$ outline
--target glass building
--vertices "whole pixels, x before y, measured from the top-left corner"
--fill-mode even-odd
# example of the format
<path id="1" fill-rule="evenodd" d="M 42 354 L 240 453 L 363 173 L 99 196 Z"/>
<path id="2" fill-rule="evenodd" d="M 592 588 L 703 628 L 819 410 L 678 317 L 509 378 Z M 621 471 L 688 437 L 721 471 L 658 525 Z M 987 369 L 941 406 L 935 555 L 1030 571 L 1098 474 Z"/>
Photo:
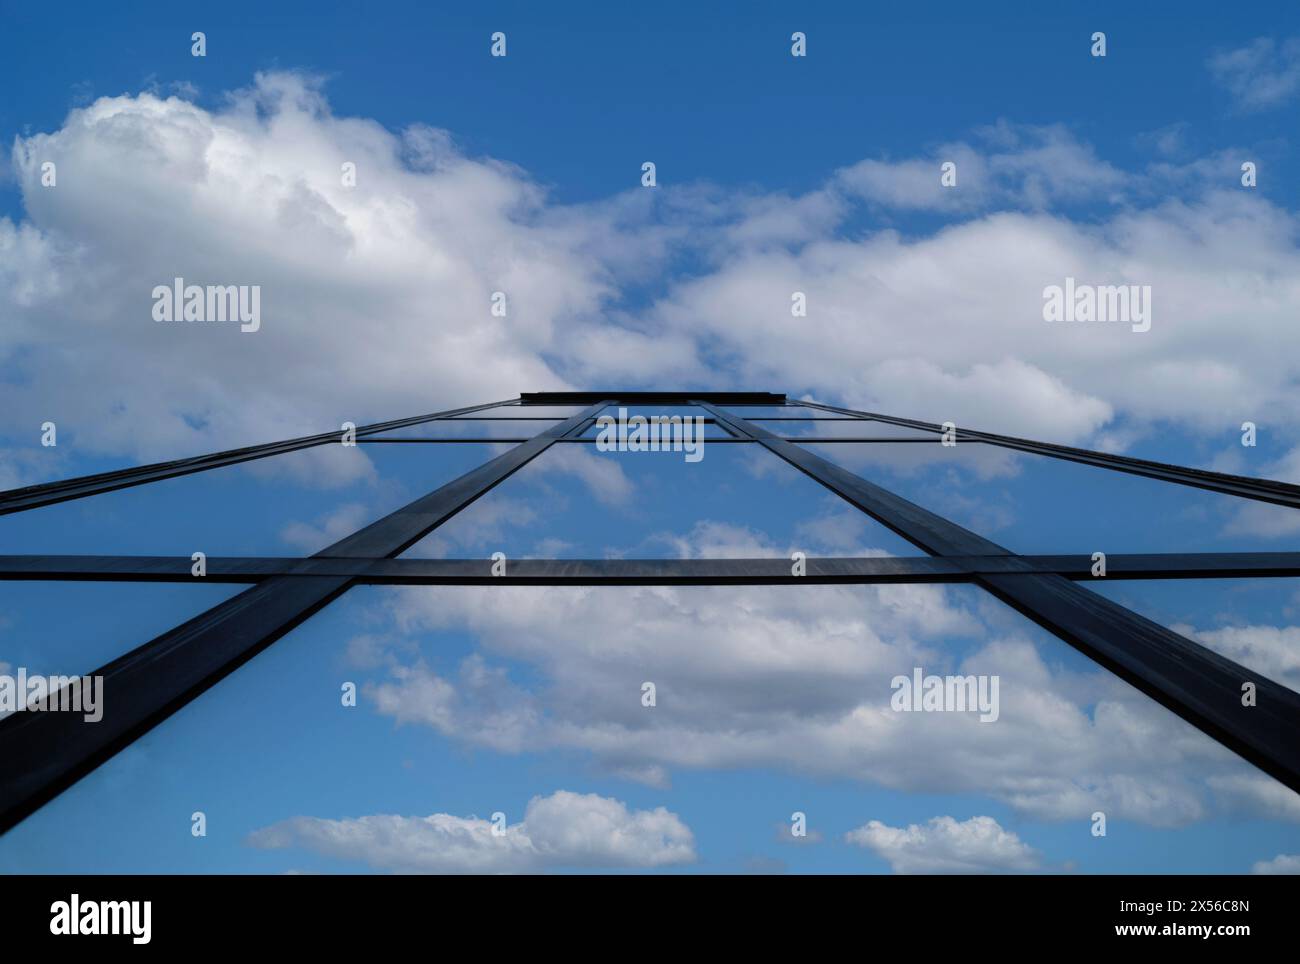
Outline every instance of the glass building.
<path id="1" fill-rule="evenodd" d="M 551 392 L 0 492 L 0 573 L 7 624 L 6 672 L 100 678 L 98 714 L 10 708 L 0 727 L 0 869 L 197 871 L 318 869 L 463 870 L 454 858 L 385 853 L 361 813 L 398 821 L 456 815 L 466 832 L 529 833 L 532 848 L 481 869 L 843 869 L 808 846 L 832 836 L 864 845 L 907 818 L 903 801 L 993 818 L 1038 842 L 1009 857 L 1008 870 L 1053 870 L 1053 833 L 1097 836 L 1097 870 L 1152 870 L 1205 800 L 1252 797 L 1288 820 L 1300 782 L 1300 664 L 1238 630 L 1291 616 L 1300 553 L 1265 551 L 1257 530 L 1300 507 L 1298 486 L 750 392 Z M 549 812 L 562 804 L 652 829 L 646 852 L 538 846 Z M 1286 834 L 1243 823 L 1198 828 L 1244 850 L 1253 834 Z M 856 828 L 843 810 L 855 798 L 883 820 Z M 1100 850 L 1120 834 L 1127 850 Z"/>

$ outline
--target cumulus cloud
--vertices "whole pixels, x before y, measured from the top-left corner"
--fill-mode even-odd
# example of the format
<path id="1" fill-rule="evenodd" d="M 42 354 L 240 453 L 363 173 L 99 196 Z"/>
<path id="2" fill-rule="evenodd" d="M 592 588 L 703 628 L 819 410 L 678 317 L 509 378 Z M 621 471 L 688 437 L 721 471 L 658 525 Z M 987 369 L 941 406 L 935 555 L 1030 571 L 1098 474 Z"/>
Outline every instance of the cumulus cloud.
<path id="1" fill-rule="evenodd" d="M 623 802 L 593 794 L 579 794 L 562 790 L 545 797 L 532 798 L 521 822 L 495 830 L 492 820 L 438 813 L 423 817 L 375 815 L 336 820 L 298 816 L 256 831 L 247 838 L 251 845 L 265 849 L 301 848 L 331 858 L 364 863 L 382 870 L 409 873 L 501 873 L 540 872 L 557 868 L 653 868 L 694 862 L 694 836 L 678 816 L 661 807 L 650 810 L 630 810 Z"/>
<path id="2" fill-rule="evenodd" d="M 1096 223 L 1077 222 L 1051 211 L 998 211 L 962 219 L 933 234 L 909 236 L 883 229 L 853 242 L 833 237 L 733 250 L 709 273 L 683 282 L 649 312 L 667 332 L 705 332 L 714 354 L 735 364 L 741 380 L 823 397 L 830 384 L 854 407 L 1071 442 L 1087 441 L 1116 418 L 1202 430 L 1239 426 L 1241 411 L 1267 411 L 1288 427 L 1300 424 L 1300 409 L 1291 390 L 1298 335 L 1290 323 L 1300 292 L 1289 280 L 1299 266 L 1293 216 L 1227 185 L 1223 190 L 1199 190 L 1190 199 L 1122 209 Z M 1082 283 L 1151 285 L 1153 312 L 1152 330 L 1136 334 L 1125 326 L 1047 323 L 1042 318 L 1043 290 L 1071 277 Z M 807 294 L 808 323 L 791 326 L 788 307 L 793 290 Z M 1242 338 L 1241 317 L 1250 317 L 1252 337 Z M 805 337 L 813 325 L 819 338 Z"/>
<path id="3" fill-rule="evenodd" d="M 334 117 L 316 81 L 295 73 L 263 74 L 217 110 L 149 93 L 100 99 L 71 113 L 60 130 L 16 140 L 13 166 L 28 211 L 26 222 L 0 221 L 0 276 L 7 321 L 0 348 L 7 373 L 0 396 L 16 424 L 54 418 L 64 439 L 83 450 L 155 458 L 315 431 L 348 419 L 356 423 L 514 395 L 522 389 L 567 387 L 541 358 L 560 319 L 592 310 L 610 289 L 604 261 L 587 248 L 599 233 L 598 218 L 551 218 L 543 191 L 516 167 L 463 155 L 445 132 L 417 126 L 393 134 L 371 120 Z M 151 291 L 178 276 L 193 284 L 260 284 L 263 326 L 254 334 L 227 325 L 153 322 Z M 489 298 L 497 289 L 508 293 L 509 318 L 492 318 Z M 41 164 L 57 164 L 57 187 L 40 187 Z M 341 165 L 356 164 L 356 187 L 342 184 Z M 617 239 L 604 238 L 599 253 L 615 259 Z"/>
<path id="4" fill-rule="evenodd" d="M 845 841 L 871 850 L 888 862 L 896 874 L 978 874 L 1034 871 L 1040 867 L 1040 856 L 1014 833 L 1004 829 L 990 816 L 977 816 L 960 822 L 950 816 L 937 816 L 923 825 L 912 824 L 904 828 L 891 827 L 875 819 L 845 835 Z"/>
<path id="5" fill-rule="evenodd" d="M 1152 424 L 1219 429 L 1266 410 L 1276 426 L 1300 427 L 1300 404 L 1291 390 L 1300 353 L 1300 267 L 1293 215 L 1241 189 L 1227 154 L 1120 171 L 1065 127 L 998 123 L 912 158 L 870 158 L 826 174 L 821 185 L 799 195 L 687 184 L 632 191 L 580 206 L 556 204 L 520 167 L 465 154 L 449 132 L 418 124 L 393 132 L 370 120 L 333 115 L 319 82 L 300 73 L 264 73 L 215 109 L 155 93 L 103 98 L 73 111 L 58 130 L 17 139 L 12 164 L 28 213 L 21 221 L 0 220 L 0 302 L 8 319 L 0 339 L 2 432 L 54 418 L 75 449 L 127 459 L 165 458 L 538 389 L 613 383 L 777 388 L 872 409 L 1067 442 L 1121 445 Z M 1042 291 L 1070 276 L 1083 283 L 1151 285 L 1154 324 L 1142 335 L 1120 326 L 1048 324 L 1042 320 Z M 151 290 L 179 275 L 194 283 L 262 285 L 262 330 L 151 321 Z M 607 468 L 572 451 L 562 456 L 604 501 L 625 500 L 628 486 Z M 940 215 L 942 227 L 904 234 L 896 217 L 918 209 Z M 309 476 L 325 483 L 366 463 L 324 460 Z M 939 188 L 936 163 L 949 157 L 959 164 L 958 188 Z M 29 459 L 5 459 L 6 484 L 31 480 Z M 794 290 L 808 295 L 808 320 L 792 326 L 788 308 Z M 39 186 L 40 165 L 58 164 L 58 187 Z M 488 313 L 493 291 L 507 294 L 507 318 Z M 356 163 L 356 186 L 344 186 L 339 169 Z"/>

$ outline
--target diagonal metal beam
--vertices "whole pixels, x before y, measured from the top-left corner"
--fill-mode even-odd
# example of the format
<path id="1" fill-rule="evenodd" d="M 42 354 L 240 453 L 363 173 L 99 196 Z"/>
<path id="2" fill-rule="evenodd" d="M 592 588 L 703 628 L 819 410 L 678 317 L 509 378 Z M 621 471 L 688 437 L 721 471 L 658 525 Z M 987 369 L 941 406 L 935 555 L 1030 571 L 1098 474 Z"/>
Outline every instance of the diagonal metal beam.
<path id="1" fill-rule="evenodd" d="M 1274 480 L 1232 475 L 1153 461 L 966 429 L 958 428 L 956 436 L 960 440 L 985 442 L 1007 448 L 1189 486 L 1259 501 L 1300 508 L 1300 486 Z M 915 420 L 864 412 L 807 401 L 797 403 L 811 408 L 939 433 L 943 431 L 942 425 Z"/>
<path id="2" fill-rule="evenodd" d="M 1030 573 L 1025 575 L 978 574 L 973 581 L 1293 790 L 1300 792 L 1300 694 L 1059 576 Z M 912 542 L 937 555 L 1011 555 L 1009 551 L 744 420 L 701 402 L 716 418 L 728 420 L 737 432 L 756 438 L 764 447 Z M 1243 706 L 1243 686 L 1249 682 L 1255 686 L 1255 705 Z"/>
<path id="3" fill-rule="evenodd" d="M 17 712 L 0 721 L 0 834 L 205 691 L 349 588 L 353 580 L 347 575 L 275 576 L 116 659 L 90 674 L 102 677 L 103 707 L 101 721 L 85 723 L 80 714 L 61 712 Z M 312 558 L 395 556 L 513 474 L 563 436 L 583 425 L 603 404 L 584 411 L 323 550 Z"/>
<path id="4" fill-rule="evenodd" d="M 926 551 L 938 555 L 1011 555 L 1010 551 L 898 496 L 738 416 L 725 412 L 706 402 L 697 402 L 719 420 L 727 422 L 736 434 L 751 438 L 894 531 Z"/>
<path id="5" fill-rule="evenodd" d="M 19 488 L 0 492 L 0 515 L 8 514 L 142 484 L 167 479 L 325 444 L 341 442 L 342 430 L 208 454 L 190 458 L 146 465 Z M 363 426 L 356 429 L 357 438 L 508 404 L 509 400 Z"/>

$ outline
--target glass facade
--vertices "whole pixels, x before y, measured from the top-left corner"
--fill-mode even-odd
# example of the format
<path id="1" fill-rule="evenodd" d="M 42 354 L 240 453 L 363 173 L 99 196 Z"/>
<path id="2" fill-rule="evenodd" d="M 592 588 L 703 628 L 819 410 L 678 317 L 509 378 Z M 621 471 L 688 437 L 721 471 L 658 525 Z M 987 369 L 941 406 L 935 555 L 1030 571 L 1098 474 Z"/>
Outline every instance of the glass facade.
<path id="1" fill-rule="evenodd" d="M 1282 552 L 1265 519 L 1300 508 L 1300 490 L 1288 485 L 786 402 L 782 395 L 628 393 L 626 397 L 551 393 L 463 413 L 0 492 L 3 669 L 103 677 L 103 722 L 11 709 L 0 724 L 0 870 L 137 872 L 459 869 L 318 842 L 431 813 L 475 822 L 499 811 L 512 826 L 570 801 L 570 784 L 641 814 L 671 786 L 675 812 L 700 838 L 694 861 L 664 858 L 662 869 L 746 870 L 746 861 L 771 859 L 791 811 L 843 812 L 868 791 L 879 813 L 918 793 L 951 810 L 989 809 L 1033 826 L 1049 858 L 1062 821 L 1109 809 L 1131 836 L 1125 854 L 1098 850 L 1094 871 L 1138 871 L 1143 855 L 1167 851 L 1170 834 L 1224 801 L 1271 801 L 1280 815 L 1300 785 L 1300 553 Z M 161 841 L 154 830 L 181 810 L 203 811 L 223 844 L 196 855 L 183 832 Z M 1285 847 L 1285 823 L 1211 824 L 1175 831 Z M 704 434 L 647 432 L 659 419 L 699 416 Z M 618 445 L 599 441 L 599 415 L 643 417 L 618 427 Z M 1228 872 L 1232 865 L 1164 863 L 1175 870 Z M 733 824 L 720 820 L 727 800 L 747 812 Z M 839 869 L 807 853 L 802 869 Z M 90 840 L 114 840 L 83 860 Z"/>

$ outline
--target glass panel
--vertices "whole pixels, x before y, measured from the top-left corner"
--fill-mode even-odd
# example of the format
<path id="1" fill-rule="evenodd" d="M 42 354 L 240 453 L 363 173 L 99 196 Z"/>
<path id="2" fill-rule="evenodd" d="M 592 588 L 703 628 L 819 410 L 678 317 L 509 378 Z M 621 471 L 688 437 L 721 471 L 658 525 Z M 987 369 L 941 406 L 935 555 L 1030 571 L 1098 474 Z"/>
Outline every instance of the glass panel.
<path id="1" fill-rule="evenodd" d="M 0 517 L 0 553 L 190 555 L 197 550 L 211 555 L 308 555 L 492 458 L 498 446 L 468 443 L 442 446 L 333 444 L 123 489 Z"/>
<path id="2" fill-rule="evenodd" d="M 691 439 L 699 437 L 696 431 L 702 431 L 704 439 L 724 439 L 733 437 L 723 429 L 715 423 L 707 423 L 697 429 L 697 423 L 687 420 L 695 417 L 706 418 L 701 412 L 697 416 L 685 415 L 681 416 L 683 425 L 680 435 L 685 438 L 686 424 L 691 426 Z M 656 430 L 659 438 L 671 440 L 675 429 L 673 425 L 660 422 Z M 582 434 L 583 437 L 597 438 L 601 433 L 602 427 L 594 421 Z M 634 411 L 628 411 L 629 418 L 642 413 Z M 631 429 L 626 430 L 630 433 Z"/>
<path id="3" fill-rule="evenodd" d="M 719 556 L 788 557 L 796 549 L 817 555 L 854 555 L 871 550 L 912 556 L 917 550 L 772 454 L 754 445 L 703 443 L 701 460 L 688 463 L 688 452 L 601 452 L 592 444 L 556 444 L 406 552 L 412 556 L 487 558 L 498 550 L 508 557 L 570 558 Z"/>
<path id="4" fill-rule="evenodd" d="M 371 439 L 404 438 L 450 438 L 461 437 L 484 438 L 528 438 L 546 431 L 560 423 L 552 421 L 522 420 L 475 420 L 447 419 L 408 427 L 367 437 Z"/>
<path id="5" fill-rule="evenodd" d="M 0 436 L 0 491 L 57 481 L 77 476 L 104 473 L 131 467 L 138 463 L 120 455 L 106 456 L 70 455 L 72 448 L 61 434 L 61 445 L 48 447 L 39 445 L 30 438 L 20 441 Z M 181 453 L 173 457 L 184 457 L 185 453 Z"/>
<path id="6" fill-rule="evenodd" d="M 626 412 L 627 416 L 660 417 L 678 416 L 683 418 L 692 417 L 710 417 L 708 412 L 697 406 L 682 405 L 678 406 L 658 406 L 638 405 L 622 406 L 614 405 L 602 409 L 598 416 L 610 416 L 618 418 L 620 410 Z"/>
<path id="7" fill-rule="evenodd" d="M 492 408 L 456 417 L 465 419 L 490 417 L 495 418 L 516 418 L 522 416 L 535 417 L 544 416 L 549 417 L 568 418 L 584 410 L 587 406 L 510 405 Z"/>
<path id="8" fill-rule="evenodd" d="M 33 581 L 0 581 L 0 673 L 12 675 L 21 667 L 31 675 L 84 675 L 249 587 L 238 585 L 201 583 L 196 579 L 193 584 L 154 584 Z"/>
<path id="9" fill-rule="evenodd" d="M 1154 461 L 1230 474 L 1295 482 L 1300 480 L 1292 476 L 1285 459 L 1295 441 L 1293 434 L 1265 424 L 1256 427 L 1252 446 L 1243 445 L 1242 420 L 1238 419 L 1191 433 L 1161 422 L 1159 428 L 1141 427 L 1135 430 L 1122 423 L 1109 429 L 1106 437 L 1123 440 L 1122 454 Z"/>
<path id="10" fill-rule="evenodd" d="M 977 442 L 958 442 L 955 446 L 885 443 L 822 445 L 807 443 L 807 449 L 1016 552 L 1034 553 L 1265 551 L 1279 548 L 1276 539 L 1296 530 L 1300 513 L 1223 494 Z"/>
<path id="11" fill-rule="evenodd" d="M 755 420 L 760 418 L 802 416 L 813 416 L 829 418 L 841 417 L 833 413 L 805 407 L 792 405 L 786 406 L 760 406 L 724 405 L 716 407 L 722 411 L 747 420 Z"/>
<path id="12" fill-rule="evenodd" d="M 833 420 L 806 422 L 757 422 L 760 426 L 773 433 L 787 437 L 831 438 L 858 437 L 873 439 L 880 438 L 922 439 L 938 443 L 941 437 L 936 433 L 873 420 Z"/>

